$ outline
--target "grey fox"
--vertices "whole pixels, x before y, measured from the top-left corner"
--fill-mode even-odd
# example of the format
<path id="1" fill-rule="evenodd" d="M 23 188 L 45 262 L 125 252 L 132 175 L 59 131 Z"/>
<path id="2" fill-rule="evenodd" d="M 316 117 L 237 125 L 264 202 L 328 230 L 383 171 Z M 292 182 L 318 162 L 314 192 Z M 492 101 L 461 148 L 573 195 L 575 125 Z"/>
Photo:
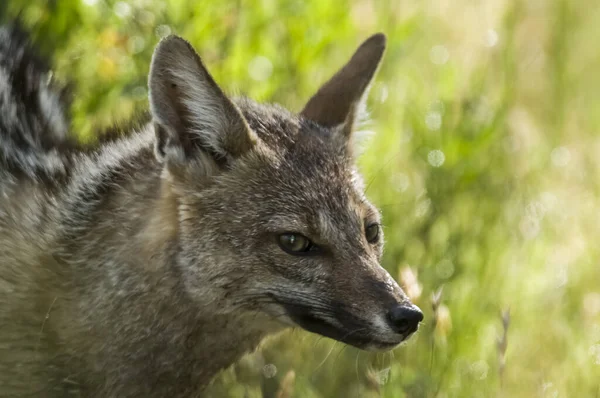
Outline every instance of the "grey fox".
<path id="1" fill-rule="evenodd" d="M 386 37 L 378 33 L 364 42 L 347 63 L 295 114 L 277 105 L 259 104 L 245 98 L 229 99 L 217 85 L 190 44 L 175 35 L 160 40 L 153 55 L 149 77 L 150 121 L 127 135 L 85 148 L 69 138 L 68 106 L 63 90 L 49 79 L 49 68 L 18 27 L 0 27 L 0 396 L 181 397 L 198 396 L 216 374 L 256 347 L 265 336 L 295 326 L 366 350 L 389 350 L 415 333 L 423 316 L 379 263 L 384 239 L 378 211 L 365 197 L 353 150 L 353 134 L 364 96 L 384 53 Z"/>

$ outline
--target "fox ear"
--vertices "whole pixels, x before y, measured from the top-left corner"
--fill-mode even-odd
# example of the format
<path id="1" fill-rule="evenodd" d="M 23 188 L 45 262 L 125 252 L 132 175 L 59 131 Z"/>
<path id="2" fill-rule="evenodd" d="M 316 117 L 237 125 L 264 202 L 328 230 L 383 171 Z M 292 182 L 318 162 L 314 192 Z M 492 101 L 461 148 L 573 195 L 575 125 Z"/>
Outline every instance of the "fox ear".
<path id="1" fill-rule="evenodd" d="M 304 117 L 326 127 L 335 128 L 340 131 L 345 139 L 349 140 L 360 112 L 363 105 L 363 99 L 376 72 L 386 47 L 386 38 L 384 34 L 378 33 L 367 39 L 355 52 L 351 58 L 330 80 L 326 82 L 308 102 L 300 113 Z"/>
<path id="2" fill-rule="evenodd" d="M 226 96 L 213 79 L 190 44 L 182 38 L 170 35 L 158 44 L 153 55 L 149 78 L 149 102 L 156 134 L 156 152 L 159 159 L 183 161 L 187 158 L 204 154 L 210 155 L 217 164 L 222 165 L 244 154 L 253 147 L 257 139 L 239 110 Z"/>

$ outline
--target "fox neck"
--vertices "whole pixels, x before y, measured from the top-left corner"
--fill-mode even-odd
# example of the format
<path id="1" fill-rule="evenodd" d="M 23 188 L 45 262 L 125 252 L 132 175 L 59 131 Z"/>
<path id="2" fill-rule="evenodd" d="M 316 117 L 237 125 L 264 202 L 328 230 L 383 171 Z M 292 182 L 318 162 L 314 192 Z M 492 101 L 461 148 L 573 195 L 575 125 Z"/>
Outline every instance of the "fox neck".
<path id="1" fill-rule="evenodd" d="M 75 289 L 73 301 L 64 303 L 63 320 L 66 325 L 79 325 L 80 330 L 95 330 L 94 336 L 105 336 L 94 342 L 82 342 L 81 351 L 89 351 L 88 344 L 104 345 L 108 337 L 114 345 L 113 358 L 95 358 L 93 363 L 108 362 L 105 367 L 119 369 L 126 364 L 148 377 L 156 363 L 173 364 L 173 368 L 190 373 L 186 377 L 197 385 L 207 384 L 216 373 L 234 363 L 244 354 L 255 349 L 266 335 L 281 328 L 263 314 L 235 308 L 229 300 L 227 286 L 211 284 L 209 276 L 236 266 L 215 259 L 208 253 L 201 259 L 192 263 L 181 254 L 178 207 L 180 202 L 161 166 L 151 155 L 151 139 L 147 139 L 147 145 L 140 145 L 139 150 L 122 160 L 113 160 L 112 166 L 136 168 L 121 171 L 121 175 L 134 177 L 112 183 L 106 180 L 102 186 L 110 186 L 109 192 L 98 191 L 103 197 L 91 203 L 89 208 L 78 208 L 69 218 L 81 217 L 76 230 L 67 232 L 60 251 L 71 265 Z M 194 272 L 195 290 L 193 296 L 188 285 L 190 272 Z M 140 353 L 138 357 L 124 355 L 132 352 Z M 172 377 L 179 379 L 183 377 L 180 373 Z M 228 289 L 237 289 L 234 283 Z M 62 305 L 59 299 L 55 307 Z"/>
<path id="2" fill-rule="evenodd" d="M 164 292 L 170 298 L 179 297 L 179 301 L 172 304 L 186 309 L 190 316 L 187 325 L 182 325 L 182 329 L 190 328 L 193 335 L 192 349 L 195 362 L 201 365 L 196 375 L 201 385 L 209 382 L 218 372 L 236 362 L 245 354 L 254 350 L 267 335 L 280 331 L 284 328 L 265 314 L 239 308 L 230 300 L 232 289 L 236 289 L 236 283 L 221 274 L 238 275 L 233 269 L 238 268 L 240 264 L 230 264 L 208 253 L 200 259 L 192 260 L 181 254 L 180 233 L 178 226 L 178 213 L 179 200 L 173 191 L 168 176 L 162 171 L 159 194 L 153 205 L 149 207 L 148 222 L 137 236 L 137 251 L 143 257 L 149 272 L 164 276 L 173 272 L 174 276 L 173 288 L 180 292 Z M 191 278 L 195 282 L 192 287 L 188 282 Z"/>

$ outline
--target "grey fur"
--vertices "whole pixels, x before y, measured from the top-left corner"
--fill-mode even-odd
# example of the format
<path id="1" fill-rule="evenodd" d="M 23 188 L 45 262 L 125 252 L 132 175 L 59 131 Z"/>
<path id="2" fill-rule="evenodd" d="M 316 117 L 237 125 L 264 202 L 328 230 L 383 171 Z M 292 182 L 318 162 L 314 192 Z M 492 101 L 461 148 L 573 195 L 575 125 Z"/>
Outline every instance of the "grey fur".
<path id="1" fill-rule="evenodd" d="M 399 286 L 379 264 L 383 236 L 373 245 L 365 240 L 364 225 L 379 221 L 378 211 L 364 198 L 362 181 L 348 147 L 349 134 L 339 135 L 339 126 L 326 126 L 275 105 L 261 105 L 243 97 L 231 102 L 216 85 L 191 47 L 181 39 L 170 37 L 159 44 L 150 78 L 152 121 L 128 135 L 86 151 L 68 143 L 64 110 L 53 87 L 41 83 L 46 70 L 36 66 L 29 78 L 38 84 L 40 107 L 19 100 L 14 65 L 0 62 L 0 116 L 9 122 L 0 123 L 0 264 L 0 396 L 179 397 L 197 397 L 216 374 L 258 346 L 265 336 L 295 325 L 367 349 L 389 349 L 409 336 L 394 332 L 386 322 L 387 311 L 394 305 L 411 305 Z M 281 250 L 276 241 L 277 234 L 291 231 L 305 234 L 324 248 L 319 255 L 295 257 Z M 369 77 L 359 73 L 344 83 L 357 86 L 352 102 L 361 97 L 375 70 L 368 68 Z M 177 72 L 181 91 L 175 96 L 168 92 L 172 76 L 164 72 Z M 310 102 L 321 104 L 323 115 L 335 104 L 315 96 Z M 16 49 L 0 47 L 0 61 L 11 57 Z M 20 128 L 25 117 L 47 121 Z M 376 68 L 384 48 L 380 46 L 371 62 Z M 27 52 L 35 51 L 19 40 L 16 47 Z M 182 62 L 190 67 L 184 73 L 176 67 Z M 51 146 L 36 144 L 50 137 Z M 16 43 L 15 35 L 7 35 L 10 42 Z"/>

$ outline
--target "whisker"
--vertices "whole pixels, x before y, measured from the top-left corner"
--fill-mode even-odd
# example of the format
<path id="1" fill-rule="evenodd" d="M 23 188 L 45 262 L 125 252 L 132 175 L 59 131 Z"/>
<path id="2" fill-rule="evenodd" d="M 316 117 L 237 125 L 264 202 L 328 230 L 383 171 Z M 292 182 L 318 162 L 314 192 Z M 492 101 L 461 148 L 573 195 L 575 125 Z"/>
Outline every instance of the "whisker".
<path id="1" fill-rule="evenodd" d="M 314 374 L 326 361 L 329 357 L 338 343 L 336 342 L 335 342 L 325 357 L 318 366 L 314 369 L 312 373 Z"/>
<path id="2" fill-rule="evenodd" d="M 335 358 L 334 359 L 333 363 L 335 364 L 335 363 L 340 356 L 345 350 L 348 346 L 347 344 L 342 344 L 342 347 Z"/>
<path id="3" fill-rule="evenodd" d="M 397 151 L 399 152 L 391 156 L 388 160 L 384 162 L 382 166 L 377 169 L 373 174 L 365 188 L 365 193 L 367 193 L 370 187 L 377 177 L 381 175 L 381 171 L 388 168 L 389 164 L 394 160 L 398 158 L 402 153 L 403 152 Z"/>
<path id="4" fill-rule="evenodd" d="M 360 353 L 362 352 L 358 351 L 357 352 L 357 353 L 355 361 L 355 368 L 356 378 L 357 382 L 360 382 L 360 377 L 358 369 L 359 359 Z M 357 383 L 357 394 L 358 392 L 358 387 L 359 383 Z M 358 394 L 357 395 L 358 397 Z"/>

